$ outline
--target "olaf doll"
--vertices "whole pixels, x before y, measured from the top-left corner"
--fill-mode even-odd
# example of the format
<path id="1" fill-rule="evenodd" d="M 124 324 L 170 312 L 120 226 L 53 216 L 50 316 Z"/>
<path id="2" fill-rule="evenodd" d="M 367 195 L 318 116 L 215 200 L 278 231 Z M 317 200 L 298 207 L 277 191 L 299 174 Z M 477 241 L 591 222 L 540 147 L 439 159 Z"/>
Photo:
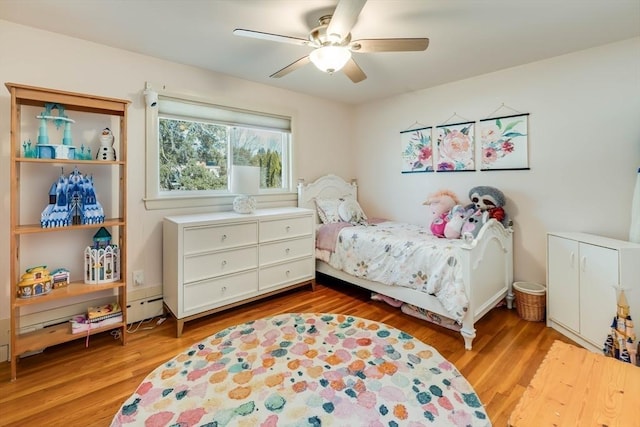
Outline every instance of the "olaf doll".
<path id="1" fill-rule="evenodd" d="M 110 161 L 116 161 L 116 155 L 115 150 L 113 146 L 114 141 L 114 137 L 111 130 L 108 128 L 104 128 L 99 137 L 100 143 L 101 144 L 98 150 L 96 157 L 97 160 Z"/>

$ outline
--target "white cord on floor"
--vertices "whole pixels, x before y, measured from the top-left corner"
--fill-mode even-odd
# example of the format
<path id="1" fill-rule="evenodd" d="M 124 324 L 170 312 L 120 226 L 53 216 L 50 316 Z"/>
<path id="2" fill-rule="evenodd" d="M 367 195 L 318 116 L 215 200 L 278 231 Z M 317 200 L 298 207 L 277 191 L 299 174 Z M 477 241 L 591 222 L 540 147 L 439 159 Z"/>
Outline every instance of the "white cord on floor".
<path id="1" fill-rule="evenodd" d="M 138 331 L 139 330 L 150 330 L 154 329 L 161 324 L 166 320 L 166 317 L 162 316 L 157 316 L 152 318 L 144 320 L 139 321 L 134 327 L 134 323 L 128 326 L 127 333 L 134 333 Z M 154 325 L 141 328 L 139 327 L 144 323 L 148 323 L 155 319 L 157 318 L 155 317 L 159 317 L 159 318 Z"/>

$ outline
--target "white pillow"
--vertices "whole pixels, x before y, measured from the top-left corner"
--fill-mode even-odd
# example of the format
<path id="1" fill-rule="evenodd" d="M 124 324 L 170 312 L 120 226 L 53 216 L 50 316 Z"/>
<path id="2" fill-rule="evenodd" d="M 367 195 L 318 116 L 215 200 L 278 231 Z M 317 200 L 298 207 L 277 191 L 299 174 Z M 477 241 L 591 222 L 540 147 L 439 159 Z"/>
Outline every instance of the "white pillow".
<path id="1" fill-rule="evenodd" d="M 367 218 L 361 207 L 356 200 L 351 198 L 347 198 L 342 200 L 338 207 L 338 212 L 340 217 L 342 221 L 348 222 L 353 224 L 357 224 L 366 223 Z"/>
<path id="2" fill-rule="evenodd" d="M 366 223 L 367 218 L 357 201 L 349 196 L 344 198 L 334 199 L 327 199 L 317 198 L 315 199 L 318 215 L 322 223 L 327 224 L 341 222 L 349 222 L 353 224 L 358 223 Z"/>
<path id="3" fill-rule="evenodd" d="M 341 201 L 340 199 L 328 199 L 316 198 L 315 201 L 318 215 L 322 223 L 326 224 L 340 222 L 342 221 L 338 212 L 338 207 Z"/>

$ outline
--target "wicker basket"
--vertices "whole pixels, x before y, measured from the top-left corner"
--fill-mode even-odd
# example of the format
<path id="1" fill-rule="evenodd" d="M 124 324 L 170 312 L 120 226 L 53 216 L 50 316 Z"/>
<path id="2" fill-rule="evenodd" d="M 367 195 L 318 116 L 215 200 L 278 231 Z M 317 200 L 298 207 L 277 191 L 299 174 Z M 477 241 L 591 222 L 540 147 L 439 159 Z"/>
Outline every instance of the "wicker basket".
<path id="1" fill-rule="evenodd" d="M 529 321 L 545 321 L 546 295 L 546 287 L 540 284 L 529 282 L 513 282 L 513 288 L 515 295 L 517 313 L 522 319 Z"/>

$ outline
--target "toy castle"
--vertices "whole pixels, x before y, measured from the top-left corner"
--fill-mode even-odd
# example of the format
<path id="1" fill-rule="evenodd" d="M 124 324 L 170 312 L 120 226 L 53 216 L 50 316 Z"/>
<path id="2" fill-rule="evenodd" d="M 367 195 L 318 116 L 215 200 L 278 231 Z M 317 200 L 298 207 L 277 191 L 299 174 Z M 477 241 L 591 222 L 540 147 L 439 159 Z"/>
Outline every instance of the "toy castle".
<path id="1" fill-rule="evenodd" d="M 49 204 L 43 211 L 41 215 L 41 226 L 44 228 L 57 227 L 61 227 L 80 224 L 94 224 L 103 223 L 105 218 L 102 205 L 98 202 L 93 185 L 93 179 L 80 173 L 76 167 L 70 175 L 66 178 L 62 173 L 57 181 L 52 184 L 49 193 Z"/>
<path id="2" fill-rule="evenodd" d="M 111 242 L 111 234 L 102 226 L 93 237 L 93 246 L 85 248 L 84 255 L 85 259 L 84 280 L 85 284 L 96 284 L 114 282 L 120 280 L 120 254 L 119 247 Z"/>
<path id="3" fill-rule="evenodd" d="M 614 316 L 611 326 L 611 333 L 608 335 L 604 345 L 603 351 L 606 356 L 610 356 L 625 362 L 640 366 L 640 362 L 638 359 L 638 345 L 635 334 L 633 322 L 629 313 L 629 306 L 623 290 L 621 290 L 618 299 L 616 316 Z"/>

